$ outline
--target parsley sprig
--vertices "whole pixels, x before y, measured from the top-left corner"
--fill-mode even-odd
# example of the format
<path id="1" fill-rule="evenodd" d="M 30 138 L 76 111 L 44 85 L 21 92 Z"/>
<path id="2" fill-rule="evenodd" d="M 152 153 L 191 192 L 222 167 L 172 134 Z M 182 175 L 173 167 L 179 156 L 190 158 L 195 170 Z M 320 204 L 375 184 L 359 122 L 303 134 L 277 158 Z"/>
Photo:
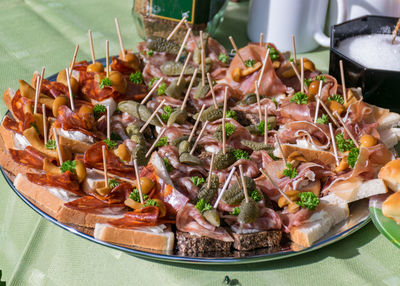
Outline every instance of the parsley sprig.
<path id="1" fill-rule="evenodd" d="M 152 199 L 147 199 L 149 200 L 145 201 L 144 206 L 146 207 L 150 206 L 154 206 L 158 207 L 159 206 L 158 202 Z"/>
<path id="2" fill-rule="evenodd" d="M 260 192 L 256 189 L 254 190 L 250 193 L 250 197 L 255 201 L 257 202 L 263 199 L 263 197 Z"/>
<path id="3" fill-rule="evenodd" d="M 164 158 L 163 160 L 168 173 L 170 173 L 174 168 L 171 164 L 168 158 Z"/>
<path id="4" fill-rule="evenodd" d="M 204 199 L 203 197 L 202 199 L 201 199 L 196 203 L 195 207 L 202 213 L 203 213 L 208 210 L 211 210 L 212 208 L 211 204 L 207 203 Z"/>
<path id="5" fill-rule="evenodd" d="M 229 62 L 229 56 L 227 55 L 228 54 L 220 53 L 218 57 L 218 60 L 226 64 L 230 63 Z"/>
<path id="6" fill-rule="evenodd" d="M 240 213 L 240 207 L 234 207 L 233 211 L 230 212 L 231 215 L 238 216 Z"/>
<path id="7" fill-rule="evenodd" d="M 117 143 L 113 140 L 107 138 L 107 139 L 104 140 L 104 142 L 108 147 L 110 149 L 114 149 L 116 147 Z"/>
<path id="8" fill-rule="evenodd" d="M 354 148 L 350 150 L 347 160 L 348 163 L 353 169 L 358 159 L 360 153 L 360 149 L 358 148 Z"/>
<path id="9" fill-rule="evenodd" d="M 76 166 L 76 162 L 75 160 L 71 161 L 72 160 L 68 160 L 64 162 L 63 163 L 60 167 L 60 171 L 63 173 L 67 172 L 68 171 L 72 172 L 70 173 L 74 173 L 76 172 L 75 170 Z"/>
<path id="10" fill-rule="evenodd" d="M 236 160 L 245 159 L 249 159 L 249 155 L 246 151 L 239 149 L 235 149 L 233 152 L 234 155 Z"/>
<path id="11" fill-rule="evenodd" d="M 161 118 L 163 122 L 167 122 L 170 116 L 173 112 L 174 111 L 172 107 L 170 106 L 164 106 L 163 111 L 165 112 L 161 114 Z"/>
<path id="12" fill-rule="evenodd" d="M 322 116 L 317 118 L 316 123 L 321 124 L 328 124 L 329 122 L 329 118 L 327 114 L 323 114 Z"/>
<path id="13" fill-rule="evenodd" d="M 320 202 L 319 198 L 312 192 L 302 192 L 298 195 L 299 197 L 299 201 L 295 202 L 302 208 L 306 208 L 310 210 L 314 210 L 318 205 Z"/>
<path id="14" fill-rule="evenodd" d="M 236 120 L 237 118 L 236 112 L 233 110 L 227 110 L 226 113 L 226 118 L 231 118 Z"/>
<path id="15" fill-rule="evenodd" d="M 294 166 L 293 166 L 289 163 L 286 164 L 286 169 L 285 169 L 282 171 L 284 176 L 289 177 L 291 179 L 295 178 L 298 174 L 298 173 Z"/>
<path id="16" fill-rule="evenodd" d="M 114 179 L 109 179 L 108 181 L 108 185 L 110 189 L 113 189 L 119 185 L 120 185 L 120 182 L 118 180 Z"/>
<path id="17" fill-rule="evenodd" d="M 354 148 L 355 147 L 354 142 L 350 139 L 344 139 L 344 135 L 345 134 L 341 133 L 335 136 L 336 143 L 339 150 L 339 151 L 344 152 L 348 151 Z"/>
<path id="18" fill-rule="evenodd" d="M 203 184 L 205 181 L 206 180 L 202 177 L 194 176 L 190 178 L 190 179 L 195 186 L 199 186 Z"/>
<path id="19" fill-rule="evenodd" d="M 159 138 L 161 139 L 157 142 L 156 147 L 160 147 L 165 146 L 168 144 L 167 139 L 167 137 L 165 136 L 161 138 Z"/>
<path id="20" fill-rule="evenodd" d="M 245 61 L 245 66 L 248 67 L 253 67 L 256 62 L 254 59 L 248 59 L 246 60 Z"/>
<path id="21" fill-rule="evenodd" d="M 56 148 L 56 144 L 55 140 L 51 139 L 47 141 L 46 146 L 45 144 L 46 149 L 53 150 L 57 149 Z"/>
<path id="22" fill-rule="evenodd" d="M 308 102 L 308 98 L 306 94 L 302 92 L 296 92 L 289 101 L 294 102 L 298 104 L 307 104 Z"/>
<path id="23" fill-rule="evenodd" d="M 107 86 L 112 86 L 112 83 L 110 79 L 109 78 L 106 78 L 102 79 L 99 83 L 99 88 L 102 89 Z"/>
<path id="24" fill-rule="evenodd" d="M 138 72 L 132 73 L 130 74 L 129 79 L 132 83 L 137 84 L 142 84 L 143 82 L 143 77 L 141 72 L 140 71 L 136 71 Z"/>
<path id="25" fill-rule="evenodd" d="M 276 49 L 271 46 L 268 45 L 267 47 L 270 49 L 269 56 L 272 61 L 274 61 L 278 59 L 279 59 L 279 53 Z"/>
<path id="26" fill-rule="evenodd" d="M 328 97 L 328 100 L 331 101 L 335 101 L 341 104 L 344 104 L 344 99 L 342 95 L 336 94 L 331 95 L 333 96 Z"/>
<path id="27" fill-rule="evenodd" d="M 93 113 L 95 118 L 96 119 L 100 118 L 102 115 L 106 113 L 106 108 L 105 106 L 100 104 L 96 104 L 93 109 Z"/>
<path id="28" fill-rule="evenodd" d="M 167 88 L 166 83 L 161 83 L 158 88 L 157 90 L 157 94 L 160 96 L 164 94 L 165 94 L 166 88 Z"/>
<path id="29" fill-rule="evenodd" d="M 129 197 L 130 198 L 135 201 L 138 202 L 140 202 L 140 195 L 138 189 L 135 188 L 130 194 Z M 143 200 L 146 200 L 148 197 L 148 195 L 144 194 L 143 195 Z"/>
<path id="30" fill-rule="evenodd" d="M 226 123 L 225 126 L 225 131 L 226 137 L 228 137 L 234 133 L 235 131 L 235 127 L 234 125 L 230 123 Z"/>

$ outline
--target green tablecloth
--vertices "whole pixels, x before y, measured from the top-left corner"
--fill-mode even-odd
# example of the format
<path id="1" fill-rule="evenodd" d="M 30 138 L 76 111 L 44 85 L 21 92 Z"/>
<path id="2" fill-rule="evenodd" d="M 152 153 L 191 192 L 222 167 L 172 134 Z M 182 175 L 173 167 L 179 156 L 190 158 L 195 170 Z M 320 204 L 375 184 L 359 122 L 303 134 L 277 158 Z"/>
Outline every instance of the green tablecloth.
<path id="1" fill-rule="evenodd" d="M 95 244 L 65 231 L 42 218 L 21 201 L 1 177 L 0 182 L 0 267 L 2 278 L 9 285 L 189 285 L 220 285 L 225 275 L 229 275 L 231 279 L 238 279 L 242 285 L 314 285 L 329 284 L 352 285 L 400 285 L 400 252 L 383 237 L 377 231 L 371 223 L 353 235 L 333 245 L 311 253 L 287 259 L 266 263 L 232 266 L 218 266 L 182 265 L 144 260 Z M 110 52 L 115 55 L 119 50 L 113 18 L 118 15 L 126 47 L 133 48 L 139 40 L 130 13 L 132 0 L 106 1 L 88 0 L 84 1 L 38 0 L 0 0 L 0 90 L 4 91 L 9 86 L 16 88 L 18 84 L 17 79 L 30 80 L 33 72 L 46 65 L 46 75 L 51 75 L 66 67 L 71 59 L 76 42 L 80 44 L 78 60 L 90 58 L 87 30 L 92 28 L 97 56 L 104 57 L 104 41 L 110 39 Z M 217 38 L 228 46 L 227 35 L 233 35 L 240 46 L 246 44 L 247 3 L 231 4 L 225 14 L 225 21 L 217 33 Z M 308 55 L 323 71 L 328 69 L 328 52 L 322 49 Z M 2 115 L 6 110 L 4 104 L 0 104 Z"/>

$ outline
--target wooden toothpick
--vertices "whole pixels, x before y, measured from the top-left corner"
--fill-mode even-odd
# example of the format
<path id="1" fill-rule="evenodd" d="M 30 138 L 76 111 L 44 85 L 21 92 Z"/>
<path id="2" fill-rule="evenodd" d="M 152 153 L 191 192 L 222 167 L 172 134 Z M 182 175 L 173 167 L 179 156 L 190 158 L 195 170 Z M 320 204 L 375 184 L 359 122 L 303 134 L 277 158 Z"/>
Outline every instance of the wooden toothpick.
<path id="1" fill-rule="evenodd" d="M 109 40 L 106 40 L 106 77 L 109 78 Z"/>
<path id="2" fill-rule="evenodd" d="M 318 96 L 316 98 L 317 100 L 317 104 L 314 118 L 314 122 L 315 124 L 318 118 L 319 109 L 320 105 L 320 101 L 319 99 L 321 95 L 322 88 L 323 82 L 321 79 L 319 85 Z"/>
<path id="3" fill-rule="evenodd" d="M 323 108 L 325 111 L 329 116 L 333 123 L 338 127 L 340 127 L 339 123 L 337 121 L 330 111 L 329 109 L 322 100 L 320 96 L 316 96 L 316 97 L 318 100 L 320 104 Z"/>
<path id="4" fill-rule="evenodd" d="M 193 155 L 194 152 L 200 139 L 202 136 L 209 122 L 210 121 L 206 121 L 203 126 L 197 138 L 196 139 L 195 143 L 194 143 L 192 148 L 190 152 L 190 155 Z"/>
<path id="5" fill-rule="evenodd" d="M 340 71 L 342 87 L 342 90 L 343 94 L 344 104 L 347 105 L 347 95 L 346 90 L 345 79 L 343 65 L 343 61 L 341 60 L 339 61 Z"/>
<path id="6" fill-rule="evenodd" d="M 359 148 L 359 145 L 355 138 L 346 125 L 343 120 L 340 116 L 336 110 L 334 113 L 337 117 L 343 127 L 348 135 L 352 140 L 357 148 Z"/>
<path id="7" fill-rule="evenodd" d="M 215 109 L 218 109 L 218 105 L 216 99 L 215 90 L 214 92 L 214 87 L 213 87 L 211 78 L 210 73 L 207 73 L 207 77 L 210 89 L 212 96 Z"/>
<path id="8" fill-rule="evenodd" d="M 167 40 L 171 40 L 171 39 L 175 33 L 176 33 L 179 28 L 186 20 L 187 16 L 184 16 L 180 21 L 175 27 L 172 32 L 171 32 L 167 38 Z"/>
<path id="9" fill-rule="evenodd" d="M 47 136 L 48 138 L 47 131 L 47 122 L 46 109 L 45 104 L 42 104 L 42 108 L 43 124 L 44 143 L 46 146 L 47 142 Z"/>
<path id="10" fill-rule="evenodd" d="M 45 67 L 43 65 L 42 67 L 40 79 L 39 88 L 39 92 L 41 91 L 42 83 L 44 76 L 45 71 Z"/>
<path id="11" fill-rule="evenodd" d="M 213 208 L 216 209 L 224 193 L 228 188 L 230 182 L 236 170 L 236 169 L 235 165 L 231 170 L 226 180 L 225 181 L 224 185 L 220 192 L 216 201 L 214 204 Z"/>
<path id="12" fill-rule="evenodd" d="M 34 103 L 34 114 L 38 113 L 37 112 L 37 108 L 39 99 L 40 91 L 40 80 L 41 76 L 39 75 L 37 75 L 36 82 L 35 98 Z"/>
<path id="13" fill-rule="evenodd" d="M 154 83 L 151 89 L 145 97 L 141 102 L 141 104 L 143 104 L 149 99 L 152 94 L 157 88 L 159 85 L 164 79 L 162 76 L 156 83 Z"/>
<path id="14" fill-rule="evenodd" d="M 213 152 L 211 158 L 210 167 L 209 174 L 207 182 L 207 189 L 209 189 L 211 185 L 211 180 L 213 169 L 214 162 L 214 158 L 215 154 Z"/>
<path id="15" fill-rule="evenodd" d="M 157 113 L 164 104 L 166 100 L 167 99 L 163 99 L 161 102 L 154 111 L 139 131 L 139 132 L 143 132 L 153 119 L 156 115 Z"/>
<path id="16" fill-rule="evenodd" d="M 296 52 L 295 41 L 295 37 L 296 36 L 292 35 L 292 45 L 293 57 L 293 61 L 296 66 L 297 64 Z"/>
<path id="17" fill-rule="evenodd" d="M 93 43 L 92 32 L 89 28 L 88 32 L 89 40 L 91 54 L 92 60 L 93 65 L 95 62 L 95 55 Z"/>
<path id="18" fill-rule="evenodd" d="M 184 98 L 182 104 L 180 108 L 183 111 L 185 109 L 187 100 L 188 100 L 190 93 L 194 83 L 194 81 L 196 77 L 198 70 L 197 68 L 196 68 L 191 79 L 190 83 Z"/>
<path id="19" fill-rule="evenodd" d="M 264 58 L 264 59 L 262 67 L 260 73 L 258 80 L 258 83 L 257 84 L 259 89 L 262 79 L 265 69 L 269 56 L 270 50 L 268 47 Z"/>
<path id="20" fill-rule="evenodd" d="M 267 145 L 268 143 L 268 106 L 265 106 L 264 121 L 265 122 L 264 127 L 264 144 Z"/>
<path id="21" fill-rule="evenodd" d="M 126 60 L 126 56 L 123 42 L 121 34 L 120 29 L 118 18 L 115 18 L 115 23 L 116 27 L 119 40 L 121 51 L 123 59 L 124 60 Z"/>
<path id="22" fill-rule="evenodd" d="M 203 104 L 197 118 L 195 123 L 190 134 L 188 141 L 191 142 L 191 140 L 192 140 L 198 125 L 200 121 L 200 120 L 205 108 L 205 104 Z"/>
<path id="23" fill-rule="evenodd" d="M 76 61 L 77 54 L 79 49 L 79 44 L 76 44 L 76 45 L 72 61 L 70 65 L 69 73 L 68 76 L 70 77 L 72 76 L 72 72 L 74 67 L 74 65 Z"/>
<path id="24" fill-rule="evenodd" d="M 222 126 L 222 140 L 223 154 L 226 154 L 226 133 L 225 126 L 227 103 L 227 87 L 228 89 L 227 85 L 225 88 L 224 97 L 223 109 Z"/>
<path id="25" fill-rule="evenodd" d="M 193 29 L 189 28 L 182 43 L 179 51 L 175 59 L 175 62 L 178 62 L 183 51 L 185 47 L 189 36 L 192 30 Z"/>
<path id="26" fill-rule="evenodd" d="M 229 39 L 235 51 L 243 65 L 244 68 L 246 68 L 245 62 L 240 54 L 235 42 L 232 36 L 229 36 Z"/>
<path id="27" fill-rule="evenodd" d="M 67 75 L 67 83 L 70 100 L 71 108 L 72 111 L 75 111 L 74 102 L 71 86 L 70 79 Z M 69 68 L 66 68 L 66 75 L 70 74 L 69 73 Z"/>
<path id="28" fill-rule="evenodd" d="M 106 147 L 104 144 L 102 147 L 103 166 L 104 174 L 104 181 L 105 187 L 108 187 L 108 182 L 107 165 L 106 151 Z"/>
<path id="29" fill-rule="evenodd" d="M 134 185 L 136 185 L 136 180 L 133 180 L 126 178 L 110 173 L 107 173 L 108 177 L 112 177 L 118 179 L 122 181 L 125 181 L 130 183 Z M 93 171 L 102 175 L 104 175 L 104 171 L 96 169 L 90 169 Z"/>
<path id="30" fill-rule="evenodd" d="M 261 31 L 260 35 L 259 46 L 263 46 L 263 34 Z"/>
<path id="31" fill-rule="evenodd" d="M 258 87 L 258 83 L 257 81 L 253 84 L 255 84 L 255 90 L 257 102 L 258 107 L 259 119 L 260 124 L 262 120 L 262 113 L 260 99 L 259 91 Z"/>
<path id="32" fill-rule="evenodd" d="M 155 141 L 154 141 L 152 145 L 148 151 L 145 156 L 146 158 L 151 154 L 153 150 L 156 146 L 158 142 L 162 137 L 166 130 L 166 128 L 163 128 L 158 135 Z"/>
<path id="33" fill-rule="evenodd" d="M 296 65 L 292 62 L 290 62 L 291 65 L 300 83 L 301 83 L 301 78 L 299 73 L 298 72 Z"/>
<path id="34" fill-rule="evenodd" d="M 141 184 L 139 171 L 138 168 L 137 159 L 134 159 L 134 164 L 136 179 L 136 183 L 140 198 L 140 203 L 143 204 L 144 204 L 144 202 L 142 190 Z"/>
<path id="35" fill-rule="evenodd" d="M 284 154 L 280 141 L 277 135 L 275 134 L 274 136 L 279 148 L 282 155 L 283 160 L 285 164 L 286 166 L 288 162 L 287 161 Z"/>
<path id="36" fill-rule="evenodd" d="M 106 111 L 107 115 L 106 113 L 107 129 L 107 138 L 108 140 L 112 139 L 110 137 L 110 132 L 111 134 L 110 129 L 111 129 L 110 126 L 110 115 L 111 117 L 110 111 L 110 107 L 108 106 L 106 106 Z"/>
<path id="37" fill-rule="evenodd" d="M 258 170 L 266 177 L 267 177 L 274 186 L 279 192 L 288 202 L 293 203 L 294 203 L 282 190 L 277 184 L 270 176 L 267 171 L 266 171 L 261 168 Z"/>
<path id="38" fill-rule="evenodd" d="M 60 167 L 63 163 L 62 155 L 59 143 L 58 135 L 55 127 L 53 127 L 53 132 L 55 140 L 56 148 L 59 159 Z"/>
<path id="39" fill-rule="evenodd" d="M 242 184 L 243 191 L 245 196 L 245 200 L 247 204 L 249 202 L 249 198 L 248 193 L 247 186 L 244 178 L 242 165 L 239 165 L 239 171 Z"/>
<path id="40" fill-rule="evenodd" d="M 301 88 L 301 92 L 304 93 L 304 59 L 305 58 L 301 57 L 301 69 L 300 80 Z"/>
<path id="41" fill-rule="evenodd" d="M 192 54 L 190 51 L 186 59 L 183 67 L 179 77 L 178 80 L 177 85 L 179 86 L 180 84 L 186 69 L 189 61 Z"/>
<path id="42" fill-rule="evenodd" d="M 335 138 L 332 125 L 333 124 L 329 123 L 330 134 L 332 142 L 333 149 L 336 162 L 337 167 L 339 165 L 339 161 L 337 151 Z"/>
<path id="43" fill-rule="evenodd" d="M 202 77 L 202 86 L 205 86 L 205 51 L 203 37 L 203 32 L 201 29 L 200 34 L 201 52 L 201 59 Z"/>

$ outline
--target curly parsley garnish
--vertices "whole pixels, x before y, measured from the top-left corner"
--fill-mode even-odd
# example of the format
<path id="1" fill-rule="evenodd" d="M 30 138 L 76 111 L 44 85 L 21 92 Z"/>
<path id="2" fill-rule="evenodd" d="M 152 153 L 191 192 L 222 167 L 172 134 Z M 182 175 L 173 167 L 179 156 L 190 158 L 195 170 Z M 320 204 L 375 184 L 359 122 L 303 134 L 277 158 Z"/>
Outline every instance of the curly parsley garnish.
<path id="1" fill-rule="evenodd" d="M 248 67 L 253 67 L 256 62 L 254 59 L 248 59 L 246 60 L 245 61 L 245 66 Z"/>
<path id="2" fill-rule="evenodd" d="M 306 208 L 310 210 L 314 210 L 318 205 L 320 202 L 319 198 L 312 192 L 302 192 L 298 194 L 299 198 L 299 201 L 295 202 L 302 208 Z"/>
<path id="3" fill-rule="evenodd" d="M 173 112 L 174 111 L 172 107 L 170 106 L 164 106 L 163 111 L 164 109 L 164 113 L 161 114 L 161 118 L 163 122 L 167 122 L 170 116 Z"/>
<path id="4" fill-rule="evenodd" d="M 109 78 L 106 78 L 102 79 L 99 83 L 99 88 L 102 89 L 107 86 L 112 86 L 112 83 L 110 79 Z"/>
<path id="5" fill-rule="evenodd" d="M 344 100 L 342 95 L 336 94 L 334 94 L 327 99 L 330 101 L 335 101 L 341 104 L 344 104 Z"/>
<path id="6" fill-rule="evenodd" d="M 100 118 L 102 115 L 106 113 L 106 108 L 105 106 L 100 104 L 96 104 L 93 109 L 93 113 L 95 118 L 96 119 Z"/>
<path id="7" fill-rule="evenodd" d="M 207 203 L 204 199 L 203 197 L 202 199 L 201 199 L 196 203 L 195 207 L 202 213 L 203 213 L 208 210 L 211 210 L 212 208 L 211 204 Z"/>
<path id="8" fill-rule="evenodd" d="M 267 47 L 270 49 L 269 56 L 272 61 L 274 61 L 278 59 L 279 59 L 279 53 L 276 49 L 271 46 L 268 45 Z"/>
<path id="9" fill-rule="evenodd" d="M 236 120 L 237 118 L 236 112 L 233 110 L 230 110 L 226 111 L 226 118 L 232 118 Z"/>
<path id="10" fill-rule="evenodd" d="M 324 83 L 326 82 L 326 77 L 323 75 L 318 75 L 314 78 L 316 79 L 314 80 L 321 81 Z"/>
<path id="11" fill-rule="evenodd" d="M 350 150 L 347 160 L 348 163 L 353 169 L 357 161 L 358 157 L 360 153 L 360 149 L 358 148 L 354 148 Z"/>
<path id="12" fill-rule="evenodd" d="M 149 57 L 153 56 L 154 55 L 154 51 L 153 50 L 149 50 L 146 52 Z"/>
<path id="13" fill-rule="evenodd" d="M 254 190 L 250 193 L 250 197 L 255 201 L 257 202 L 263 199 L 263 197 L 261 193 L 256 189 Z"/>
<path id="14" fill-rule="evenodd" d="M 70 171 L 71 173 L 75 173 L 76 163 L 76 162 L 74 159 L 73 161 L 69 160 L 64 162 L 63 163 L 60 167 L 61 172 L 64 173 L 67 171 Z"/>
<path id="15" fill-rule="evenodd" d="M 339 150 L 339 151 L 344 152 L 348 151 L 355 147 L 354 142 L 350 139 L 344 139 L 344 135 L 345 134 L 341 133 L 335 136 L 336 143 Z"/>
<path id="16" fill-rule="evenodd" d="M 160 147 L 165 146 L 168 144 L 167 139 L 167 137 L 165 136 L 161 138 L 159 138 L 161 139 L 157 142 L 156 147 Z"/>
<path id="17" fill-rule="evenodd" d="M 137 84 L 142 84 L 143 82 L 143 77 L 141 72 L 140 71 L 136 71 L 138 72 L 132 73 L 130 74 L 129 79 L 132 83 Z"/>
<path id="18" fill-rule="evenodd" d="M 236 160 L 245 159 L 249 159 L 249 155 L 246 151 L 239 149 L 235 149 L 233 152 Z"/>
<path id="19" fill-rule="evenodd" d="M 56 144 L 55 140 L 51 139 L 47 141 L 46 146 L 45 144 L 46 149 L 53 150 L 57 149 L 56 148 Z"/>
<path id="20" fill-rule="evenodd" d="M 157 94 L 160 96 L 164 94 L 166 90 L 167 86 L 166 87 L 166 83 L 161 83 L 158 88 L 157 90 Z"/>
<path id="21" fill-rule="evenodd" d="M 265 122 L 263 119 L 258 125 L 258 131 L 260 135 L 264 135 L 265 131 Z M 267 124 L 267 130 L 271 130 L 272 129 L 272 125 L 269 121 Z"/>
<path id="22" fill-rule="evenodd" d="M 174 169 L 170 162 L 168 158 L 164 158 L 163 160 L 167 171 L 168 173 L 172 171 Z"/>
<path id="23" fill-rule="evenodd" d="M 190 179 L 195 186 L 199 186 L 203 184 L 205 181 L 206 180 L 202 177 L 194 176 L 195 177 L 191 177 Z"/>
<path id="24" fill-rule="evenodd" d="M 238 216 L 240 213 L 240 208 L 238 207 L 234 207 L 233 211 L 230 212 L 231 215 Z"/>
<path id="25" fill-rule="evenodd" d="M 322 116 L 317 118 L 316 123 L 321 124 L 328 124 L 329 122 L 329 116 L 327 114 L 323 114 Z"/>
<path id="26" fill-rule="evenodd" d="M 159 205 L 157 201 L 150 199 L 146 201 L 144 205 L 145 207 L 152 206 L 156 206 L 158 207 Z"/>
<path id="27" fill-rule="evenodd" d="M 225 131 L 226 137 L 228 137 L 234 133 L 235 131 L 235 127 L 234 125 L 230 123 L 226 123 L 225 126 Z"/>
<path id="28" fill-rule="evenodd" d="M 312 78 L 305 78 L 304 81 L 304 83 L 308 88 L 309 86 L 313 80 Z"/>
<path id="29" fill-rule="evenodd" d="M 107 138 L 107 139 L 104 140 L 104 144 L 105 142 L 106 144 L 107 145 L 109 149 L 114 149 L 116 147 L 117 143 L 113 140 Z"/>
<path id="30" fill-rule="evenodd" d="M 228 54 L 220 53 L 218 57 L 218 60 L 226 64 L 230 63 L 229 62 L 229 56 L 227 55 Z"/>
<path id="31" fill-rule="evenodd" d="M 296 92 L 289 101 L 294 102 L 298 104 L 307 104 L 308 102 L 308 98 L 306 94 L 302 92 Z"/>
<path id="32" fill-rule="evenodd" d="M 138 189 L 135 188 L 130 194 L 129 197 L 130 198 L 135 201 L 138 202 L 140 202 L 140 195 Z M 144 194 L 143 195 L 143 200 L 146 200 L 148 197 L 148 195 Z"/>
<path id="33" fill-rule="evenodd" d="M 155 77 L 153 78 L 149 81 L 148 86 L 150 89 L 152 87 L 154 83 L 160 79 L 159 77 Z"/>
<path id="34" fill-rule="evenodd" d="M 109 179 L 108 181 L 108 185 L 110 189 L 113 189 L 121 184 L 120 183 L 118 180 L 114 179 Z"/>
<path id="35" fill-rule="evenodd" d="M 286 169 L 285 169 L 282 171 L 284 176 L 289 177 L 291 179 L 295 178 L 298 174 L 296 169 L 289 163 L 286 164 Z"/>

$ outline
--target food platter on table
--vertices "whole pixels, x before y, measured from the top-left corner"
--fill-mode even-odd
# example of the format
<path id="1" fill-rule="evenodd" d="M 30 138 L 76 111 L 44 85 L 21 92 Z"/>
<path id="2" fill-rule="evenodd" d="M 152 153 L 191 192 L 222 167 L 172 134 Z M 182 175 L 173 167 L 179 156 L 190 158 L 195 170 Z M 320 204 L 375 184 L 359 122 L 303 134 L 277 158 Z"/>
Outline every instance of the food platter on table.
<path id="1" fill-rule="evenodd" d="M 219 263 L 244 263 L 277 259 L 304 253 L 333 243 L 359 229 L 369 221 L 368 197 L 386 193 L 385 179 L 375 177 L 380 168 L 395 157 L 390 150 L 398 141 L 397 125 L 400 115 L 364 102 L 360 89 L 339 86 L 335 78 L 319 72 L 309 59 L 289 58 L 290 53 L 282 53 L 271 43 L 251 43 L 239 50 L 230 36 L 236 54 L 231 61 L 223 47 L 206 33 L 194 36 L 189 28 L 181 46 L 173 41 L 173 31 L 170 38 L 151 38 L 138 45 L 139 54 L 125 50 L 116 19 L 121 48 L 120 56 L 109 59 L 109 44 L 106 40 L 106 59 L 96 61 L 91 34 L 89 30 L 92 64 L 86 61 L 76 62 L 77 46 L 70 67 L 44 80 L 44 67 L 41 74 L 35 73 L 30 84 L 20 79 L 20 90 L 7 89 L 3 98 L 10 111 L 4 118 L 0 127 L 1 141 L 0 155 L 3 174 L 16 194 L 38 213 L 59 226 L 89 240 L 137 255 L 182 262 Z"/>

